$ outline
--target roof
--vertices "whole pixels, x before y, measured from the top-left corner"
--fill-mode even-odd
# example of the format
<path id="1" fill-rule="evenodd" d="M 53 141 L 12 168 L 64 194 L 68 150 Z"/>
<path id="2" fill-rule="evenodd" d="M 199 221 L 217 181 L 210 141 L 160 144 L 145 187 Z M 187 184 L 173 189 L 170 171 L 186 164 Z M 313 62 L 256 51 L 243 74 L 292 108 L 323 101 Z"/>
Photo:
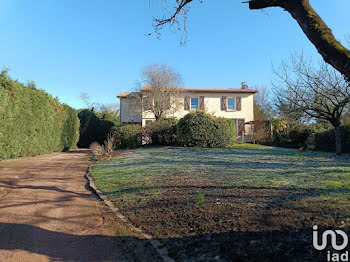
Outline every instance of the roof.
<path id="1" fill-rule="evenodd" d="M 189 92 L 197 92 L 222 93 L 257 93 L 257 90 L 250 89 L 246 88 L 247 89 L 237 88 L 182 88 L 184 91 Z M 150 89 L 150 87 L 148 86 L 143 86 L 141 89 L 141 91 L 145 91 Z"/>
<path id="2" fill-rule="evenodd" d="M 134 94 L 139 93 L 137 92 L 121 92 L 116 96 L 119 98 L 131 96 Z"/>

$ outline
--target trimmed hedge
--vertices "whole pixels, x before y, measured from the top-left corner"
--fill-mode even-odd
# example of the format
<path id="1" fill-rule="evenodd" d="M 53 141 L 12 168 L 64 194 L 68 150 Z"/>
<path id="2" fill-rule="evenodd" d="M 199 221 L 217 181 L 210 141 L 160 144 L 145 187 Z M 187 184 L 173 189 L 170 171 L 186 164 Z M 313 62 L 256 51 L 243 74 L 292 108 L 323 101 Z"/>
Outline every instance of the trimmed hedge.
<path id="1" fill-rule="evenodd" d="M 236 131 L 234 121 L 230 120 L 231 119 L 217 118 L 215 117 L 200 111 L 196 111 L 188 114 L 183 118 L 179 120 L 177 132 L 179 144 L 184 146 L 203 147 L 224 147 L 233 145 L 235 143 Z"/>
<path id="2" fill-rule="evenodd" d="M 114 125 L 114 123 L 110 121 L 101 119 L 93 112 L 89 110 L 82 110 L 78 115 L 80 122 L 80 138 L 78 143 L 78 147 L 83 148 L 88 148 L 93 142 L 97 142 L 102 145 L 107 138 L 107 135 L 111 132 Z"/>
<path id="3" fill-rule="evenodd" d="M 115 144 L 117 149 L 122 148 L 129 148 L 127 149 L 135 148 L 139 147 L 141 144 L 141 127 L 140 125 L 128 124 L 121 126 L 117 127 L 113 127 L 114 132 Z"/>
<path id="4" fill-rule="evenodd" d="M 143 137 L 146 138 L 150 139 L 149 143 L 147 144 L 156 145 L 160 145 L 167 146 L 176 145 L 177 143 L 177 128 L 178 120 L 175 118 L 165 118 L 157 121 L 152 122 L 152 124 L 143 128 Z"/>
<path id="5" fill-rule="evenodd" d="M 10 78 L 4 69 L 0 75 L 0 160 L 4 159 L 33 156 L 57 151 L 61 151 L 76 147 L 77 142 L 79 138 L 79 121 L 76 111 L 67 105 L 60 103 L 57 98 L 54 98 L 43 90 L 36 89 L 34 83 L 30 83 L 26 86 Z"/>
<path id="6" fill-rule="evenodd" d="M 315 137 L 316 139 L 316 149 L 319 150 L 331 152 L 335 152 L 335 131 L 336 130 L 332 129 L 324 132 L 316 133 Z M 341 135 L 342 153 L 350 153 L 350 124 L 342 126 L 341 127 Z"/>

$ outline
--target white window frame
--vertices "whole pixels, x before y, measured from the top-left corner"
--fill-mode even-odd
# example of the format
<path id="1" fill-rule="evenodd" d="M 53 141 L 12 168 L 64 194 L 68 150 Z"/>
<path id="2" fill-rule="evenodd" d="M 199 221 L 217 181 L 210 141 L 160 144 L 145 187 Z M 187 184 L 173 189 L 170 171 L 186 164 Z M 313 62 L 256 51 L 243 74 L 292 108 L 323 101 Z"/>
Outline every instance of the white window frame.
<path id="1" fill-rule="evenodd" d="M 199 97 L 190 97 L 190 110 L 195 111 L 199 109 Z M 197 101 L 197 108 L 192 108 L 192 99 L 197 99 L 198 103 Z"/>
<path id="2" fill-rule="evenodd" d="M 234 97 L 227 97 L 226 100 L 226 111 L 232 111 L 230 112 L 234 111 L 238 110 L 236 108 L 236 99 L 238 98 Z M 234 99 L 234 109 L 229 109 L 229 105 L 228 100 L 230 99 Z"/>

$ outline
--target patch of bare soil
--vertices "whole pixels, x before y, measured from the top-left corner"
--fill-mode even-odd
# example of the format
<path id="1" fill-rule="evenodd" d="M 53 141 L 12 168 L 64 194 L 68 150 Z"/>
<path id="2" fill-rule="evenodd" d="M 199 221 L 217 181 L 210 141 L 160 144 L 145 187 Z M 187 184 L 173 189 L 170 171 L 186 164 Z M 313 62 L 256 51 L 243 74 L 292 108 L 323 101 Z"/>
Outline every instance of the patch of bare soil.
<path id="1" fill-rule="evenodd" d="M 153 199 L 143 200 L 135 205 L 120 209 L 133 223 L 142 228 L 152 235 L 162 239 L 169 251 L 169 255 L 178 261 L 320 261 L 325 261 L 326 253 L 315 250 L 312 245 L 312 228 L 314 224 L 326 226 L 339 226 L 348 231 L 349 224 L 344 224 L 344 218 L 338 217 L 334 210 L 327 209 L 318 198 L 318 193 L 314 191 L 295 188 L 277 188 L 255 187 L 238 187 L 216 184 L 211 181 L 180 177 L 174 177 L 169 180 L 156 183 L 162 185 L 166 185 L 166 192 Z M 311 207 L 306 209 L 295 204 L 304 198 L 316 199 Z"/>
<path id="2" fill-rule="evenodd" d="M 158 261 L 159 257 L 147 241 L 139 238 L 118 223 L 113 214 L 108 208 L 97 200 L 93 196 L 85 187 L 87 182 L 84 177 L 86 171 L 89 164 L 89 154 L 87 150 L 77 150 L 72 152 L 58 153 L 25 159 L 2 161 L 0 165 L 0 261 L 135 261 Z"/>

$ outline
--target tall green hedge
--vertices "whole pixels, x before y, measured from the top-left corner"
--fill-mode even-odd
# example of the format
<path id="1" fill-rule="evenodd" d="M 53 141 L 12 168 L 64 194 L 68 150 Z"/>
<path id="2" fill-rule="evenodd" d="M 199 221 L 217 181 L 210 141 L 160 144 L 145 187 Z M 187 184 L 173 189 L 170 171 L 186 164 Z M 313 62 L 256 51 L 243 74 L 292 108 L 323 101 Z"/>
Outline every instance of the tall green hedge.
<path id="1" fill-rule="evenodd" d="M 316 133 L 315 137 L 316 141 L 316 149 L 324 151 L 335 152 L 335 132 L 334 128 L 324 132 Z M 350 153 L 350 124 L 342 126 L 341 127 L 341 137 L 342 153 Z"/>
<path id="2" fill-rule="evenodd" d="M 198 111 L 187 114 L 184 118 L 180 119 L 177 127 L 177 131 L 178 143 L 183 146 L 204 147 L 225 147 L 233 145 L 235 143 L 236 131 L 235 125 L 233 121 L 229 119 L 219 118 L 210 115 L 200 111 Z"/>
<path id="3" fill-rule="evenodd" d="M 10 78 L 5 70 L 0 73 L 0 160 L 4 159 L 31 156 L 65 150 L 76 147 L 79 137 L 79 121 L 76 110 L 64 104 L 59 103 L 58 99 L 55 99 L 45 91 L 36 89 L 32 82 L 26 86 Z"/>

